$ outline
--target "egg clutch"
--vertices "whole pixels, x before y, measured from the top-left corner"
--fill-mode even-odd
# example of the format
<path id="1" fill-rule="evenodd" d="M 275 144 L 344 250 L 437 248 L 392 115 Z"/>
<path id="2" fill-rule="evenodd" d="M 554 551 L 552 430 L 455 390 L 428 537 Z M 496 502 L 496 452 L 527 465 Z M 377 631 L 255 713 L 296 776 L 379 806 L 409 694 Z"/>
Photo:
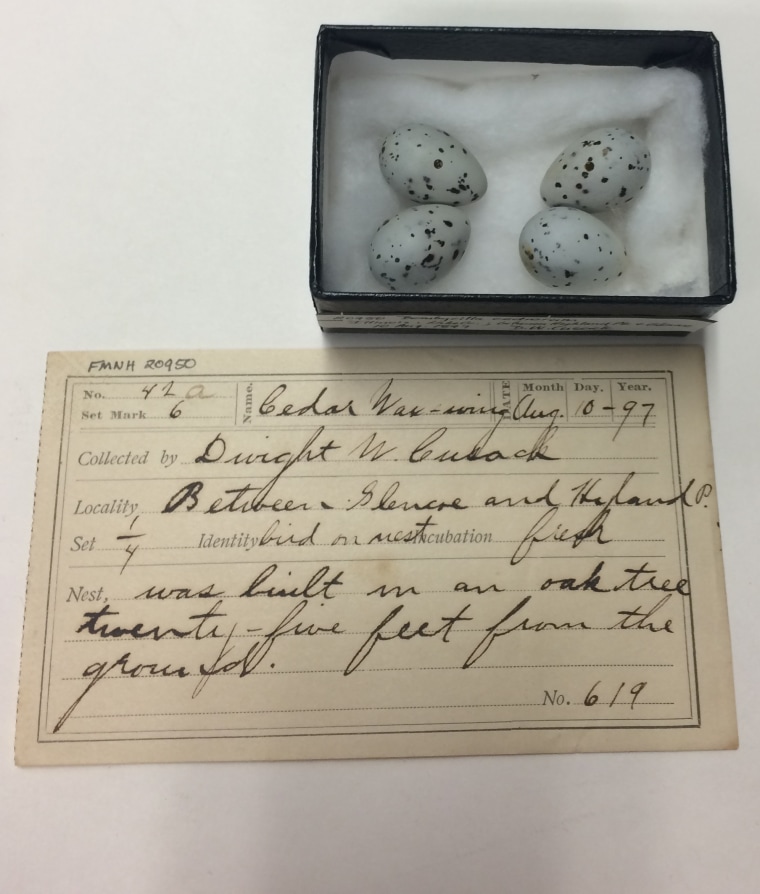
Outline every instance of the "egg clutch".
<path id="1" fill-rule="evenodd" d="M 549 206 L 527 221 L 519 237 L 519 253 L 525 269 L 541 283 L 552 288 L 590 289 L 623 275 L 627 255 L 621 240 L 609 226 L 595 216 L 627 204 L 645 187 L 650 171 L 650 154 L 643 140 L 617 126 L 591 131 L 565 148 L 549 166 L 540 184 L 540 197 Z M 398 128 L 384 140 L 378 157 L 384 178 L 399 196 L 414 203 L 380 225 L 370 244 L 369 267 L 376 279 L 394 292 L 422 287 L 447 274 L 463 258 L 471 235 L 470 219 L 461 206 L 471 205 L 487 192 L 487 176 L 475 156 L 455 137 L 430 125 L 418 124 Z"/>

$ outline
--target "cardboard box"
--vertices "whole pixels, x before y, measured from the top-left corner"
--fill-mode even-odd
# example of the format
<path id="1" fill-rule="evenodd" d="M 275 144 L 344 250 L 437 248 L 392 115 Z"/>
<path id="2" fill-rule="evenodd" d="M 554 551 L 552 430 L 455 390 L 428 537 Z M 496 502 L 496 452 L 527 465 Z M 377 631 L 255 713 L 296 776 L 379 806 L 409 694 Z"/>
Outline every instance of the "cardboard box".
<path id="1" fill-rule="evenodd" d="M 310 288 L 320 324 L 324 330 L 377 329 L 688 334 L 733 300 L 736 288 L 725 109 L 718 42 L 712 33 L 694 32 L 322 26 L 317 39 L 310 264 Z M 549 161 L 584 127 L 631 123 L 651 142 L 653 172 L 639 209 L 612 221 L 612 227 L 621 226 L 638 249 L 624 290 L 603 294 L 547 293 L 519 267 L 515 236 L 529 216 L 543 208 L 537 189 Z M 404 207 L 382 178 L 376 156 L 384 136 L 398 126 L 415 120 L 451 131 L 475 151 L 489 176 L 488 194 L 468 208 L 474 229 L 466 257 L 450 276 L 422 292 L 386 292 L 368 275 L 368 243 L 381 221 Z"/>

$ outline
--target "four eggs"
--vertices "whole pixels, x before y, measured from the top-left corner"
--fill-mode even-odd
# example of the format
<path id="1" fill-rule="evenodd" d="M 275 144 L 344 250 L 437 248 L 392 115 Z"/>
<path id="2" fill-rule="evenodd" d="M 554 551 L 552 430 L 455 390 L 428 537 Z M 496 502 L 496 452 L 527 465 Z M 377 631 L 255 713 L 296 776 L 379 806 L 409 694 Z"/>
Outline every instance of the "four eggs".
<path id="1" fill-rule="evenodd" d="M 592 131 L 565 148 L 549 166 L 541 183 L 540 196 L 550 207 L 534 216 L 523 228 L 519 241 L 519 252 L 526 270 L 543 284 L 553 288 L 592 288 L 623 274 L 626 257 L 623 245 L 613 231 L 594 215 L 628 203 L 645 187 L 650 171 L 649 151 L 641 139 L 616 126 Z M 399 196 L 415 203 L 381 225 L 372 240 L 369 255 L 370 270 L 379 281 L 393 291 L 408 291 L 428 284 L 446 274 L 464 256 L 472 228 L 463 207 L 481 198 L 487 190 L 487 178 L 478 160 L 459 140 L 442 130 L 422 124 L 398 128 L 384 140 L 379 157 L 382 174 Z"/>

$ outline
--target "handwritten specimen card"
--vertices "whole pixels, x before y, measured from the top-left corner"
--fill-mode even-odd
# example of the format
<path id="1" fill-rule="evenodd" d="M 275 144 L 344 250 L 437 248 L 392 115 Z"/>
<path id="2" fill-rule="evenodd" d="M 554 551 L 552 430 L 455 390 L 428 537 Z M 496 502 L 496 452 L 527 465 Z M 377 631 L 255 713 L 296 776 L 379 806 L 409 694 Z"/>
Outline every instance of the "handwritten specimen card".
<path id="1" fill-rule="evenodd" d="M 18 764 L 321 758 L 736 747 L 736 729 L 729 640 L 702 353 L 695 347 L 637 348 L 335 350 L 179 353 L 54 354 L 49 357 L 28 588 L 17 732 Z"/>

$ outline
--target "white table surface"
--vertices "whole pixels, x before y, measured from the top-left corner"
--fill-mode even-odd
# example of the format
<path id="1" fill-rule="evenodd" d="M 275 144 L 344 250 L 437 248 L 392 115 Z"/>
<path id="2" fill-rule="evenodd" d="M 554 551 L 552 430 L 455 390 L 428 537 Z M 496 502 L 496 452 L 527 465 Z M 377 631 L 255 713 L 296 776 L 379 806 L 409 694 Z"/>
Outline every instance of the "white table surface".
<path id="1" fill-rule="evenodd" d="M 372 894 L 376 892 L 648 892 L 755 892 L 760 890 L 760 689 L 757 503 L 760 499 L 757 399 L 760 315 L 760 129 L 758 118 L 760 6 L 753 0 L 545 0 L 476 0 L 415 5 L 401 0 L 291 0 L 277 5 L 256 0 L 6 0 L 0 8 L 0 358 L 6 422 L 2 430 L 0 696 L 0 889 L 10 892 L 254 892 L 264 894 Z M 332 23 L 654 28 L 712 30 L 721 42 L 726 89 L 740 289 L 735 303 L 701 339 L 706 348 L 741 743 L 738 752 L 511 757 L 301 763 L 125 766 L 19 770 L 12 765 L 15 709 L 45 352 L 76 349 L 305 347 L 524 343 L 512 336 L 321 334 L 310 306 L 307 271 L 314 48 L 318 25 Z"/>

